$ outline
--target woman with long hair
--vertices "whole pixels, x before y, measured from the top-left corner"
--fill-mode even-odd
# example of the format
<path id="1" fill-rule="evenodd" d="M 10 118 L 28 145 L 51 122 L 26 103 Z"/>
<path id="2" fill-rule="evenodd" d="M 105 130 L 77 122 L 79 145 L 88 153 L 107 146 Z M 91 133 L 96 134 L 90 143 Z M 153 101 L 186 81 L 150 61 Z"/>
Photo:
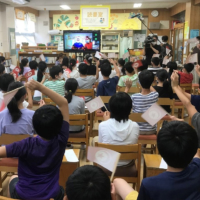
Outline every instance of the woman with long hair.
<path id="1" fill-rule="evenodd" d="M 34 111 L 27 109 L 23 107 L 23 103 L 27 96 L 27 92 L 25 87 L 24 87 L 23 83 L 19 82 L 13 82 L 9 85 L 8 90 L 8 92 L 21 87 L 12 99 L 7 106 L 7 109 L 5 109 L 1 112 L 0 113 L 0 134 L 6 133 L 9 134 L 26 134 L 33 135 L 34 131 L 32 123 L 32 119 L 34 112 Z"/>
<path id="2" fill-rule="evenodd" d="M 75 96 L 75 93 L 78 87 L 78 83 L 76 79 L 72 78 L 68 78 L 65 84 L 65 89 L 67 93 L 66 92 L 65 98 L 68 100 L 69 112 L 70 115 L 77 114 L 84 114 L 85 112 L 85 101 L 81 98 L 77 96 Z M 70 133 L 75 133 L 80 132 L 84 130 L 84 126 L 70 126 Z"/>

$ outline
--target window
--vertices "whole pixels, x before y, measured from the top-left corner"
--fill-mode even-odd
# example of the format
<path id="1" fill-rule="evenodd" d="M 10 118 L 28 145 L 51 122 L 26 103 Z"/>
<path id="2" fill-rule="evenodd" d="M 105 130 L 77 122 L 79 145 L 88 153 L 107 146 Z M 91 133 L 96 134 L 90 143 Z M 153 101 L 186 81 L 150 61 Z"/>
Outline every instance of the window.
<path id="1" fill-rule="evenodd" d="M 23 42 L 28 43 L 29 43 L 29 46 L 34 46 L 36 45 L 35 40 L 35 22 L 31 21 L 27 13 L 25 16 L 25 20 L 23 20 L 15 19 L 15 25 L 16 39 L 16 43 L 18 44 L 22 44 Z"/>

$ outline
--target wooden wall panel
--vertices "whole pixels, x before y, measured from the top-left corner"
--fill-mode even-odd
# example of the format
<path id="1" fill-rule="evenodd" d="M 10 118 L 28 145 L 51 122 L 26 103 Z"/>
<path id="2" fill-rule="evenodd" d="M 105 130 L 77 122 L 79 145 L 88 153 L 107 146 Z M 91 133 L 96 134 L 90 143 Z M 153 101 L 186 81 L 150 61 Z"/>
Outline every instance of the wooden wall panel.
<path id="1" fill-rule="evenodd" d="M 195 0 L 194 4 L 195 2 L 195 5 L 200 4 L 200 0 Z"/>
<path id="2" fill-rule="evenodd" d="M 28 7 L 16 7 L 16 9 L 18 9 L 22 10 L 26 13 L 32 13 L 36 15 L 34 16 L 39 16 L 39 11 L 35 9 Z"/>
<path id="3" fill-rule="evenodd" d="M 171 8 L 170 9 L 170 15 L 173 16 L 180 13 L 181 12 L 186 10 L 186 3 L 179 3 L 177 4 Z"/>

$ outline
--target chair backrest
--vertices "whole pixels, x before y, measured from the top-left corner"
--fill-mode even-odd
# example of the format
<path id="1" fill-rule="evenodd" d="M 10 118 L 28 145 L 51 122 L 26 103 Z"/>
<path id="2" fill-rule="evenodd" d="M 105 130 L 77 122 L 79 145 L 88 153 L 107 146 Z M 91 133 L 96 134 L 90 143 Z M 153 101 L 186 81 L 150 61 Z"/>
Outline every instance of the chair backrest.
<path id="1" fill-rule="evenodd" d="M 85 129 L 88 130 L 88 114 L 79 114 L 75 115 L 69 115 L 69 124 L 72 126 L 85 125 Z"/>
<path id="2" fill-rule="evenodd" d="M 92 97 L 92 100 L 95 96 L 94 93 L 94 89 L 77 89 L 75 93 L 76 96 L 88 96 Z"/>
<path id="3" fill-rule="evenodd" d="M 27 82 L 27 78 L 24 76 L 22 76 L 21 81 L 23 81 Z"/>
<path id="4" fill-rule="evenodd" d="M 129 93 L 140 93 L 140 88 L 136 87 L 132 87 L 129 89 Z M 125 92 L 125 88 L 127 87 L 118 87 L 118 92 Z"/>
<path id="5" fill-rule="evenodd" d="M 142 118 L 142 113 L 132 113 L 129 115 L 129 119 L 135 122 L 145 122 L 147 121 Z"/>
<path id="6" fill-rule="evenodd" d="M 180 84 L 180 87 L 185 91 L 190 91 L 191 94 L 192 92 L 192 83 L 189 83 L 185 84 Z"/>
<path id="7" fill-rule="evenodd" d="M 3 145 L 8 145 L 12 143 L 20 141 L 29 137 L 31 136 L 27 134 L 11 135 L 13 134 L 2 134 L 0 137 L 0 146 Z"/>
<path id="8" fill-rule="evenodd" d="M 102 100 L 104 103 L 105 105 L 105 103 L 109 103 L 109 101 L 111 97 L 112 96 L 100 96 Z"/>
<path id="9" fill-rule="evenodd" d="M 170 106 L 170 107 L 172 111 L 172 115 L 174 115 L 174 104 L 175 100 L 174 99 L 166 98 L 159 98 L 157 102 L 159 105 L 164 106 Z"/>
<path id="10" fill-rule="evenodd" d="M 95 145 L 97 147 L 107 148 L 108 149 L 121 153 L 120 160 L 131 160 L 136 159 L 141 160 L 141 144 L 122 145 L 115 145 L 100 143 L 96 142 Z"/>
<path id="11" fill-rule="evenodd" d="M 43 97 L 43 99 L 46 105 L 52 105 L 56 106 L 56 105 L 51 99 L 47 97 Z"/>

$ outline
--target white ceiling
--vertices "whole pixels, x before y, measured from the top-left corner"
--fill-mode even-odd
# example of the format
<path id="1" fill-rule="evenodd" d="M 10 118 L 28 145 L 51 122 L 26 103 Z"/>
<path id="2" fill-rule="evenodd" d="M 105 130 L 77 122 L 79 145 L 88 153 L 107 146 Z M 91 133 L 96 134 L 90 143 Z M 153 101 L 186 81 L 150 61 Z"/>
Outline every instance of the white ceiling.
<path id="1" fill-rule="evenodd" d="M 45 10 L 43 9 L 50 10 L 64 10 L 58 6 L 61 5 L 68 5 L 73 10 L 78 10 L 80 9 L 80 5 L 96 5 L 100 4 L 105 5 L 111 5 L 111 9 L 133 9 L 133 3 L 142 3 L 142 5 L 141 9 L 144 8 L 169 8 L 177 4 L 178 3 L 184 2 L 188 2 L 190 0 L 30 0 L 30 3 L 29 3 L 23 6 L 26 6 L 34 8 L 38 10 Z M 14 6 L 19 6 L 18 4 L 14 4 L 13 5 L 12 0 L 0 0 L 0 2 L 6 3 L 11 5 Z"/>

